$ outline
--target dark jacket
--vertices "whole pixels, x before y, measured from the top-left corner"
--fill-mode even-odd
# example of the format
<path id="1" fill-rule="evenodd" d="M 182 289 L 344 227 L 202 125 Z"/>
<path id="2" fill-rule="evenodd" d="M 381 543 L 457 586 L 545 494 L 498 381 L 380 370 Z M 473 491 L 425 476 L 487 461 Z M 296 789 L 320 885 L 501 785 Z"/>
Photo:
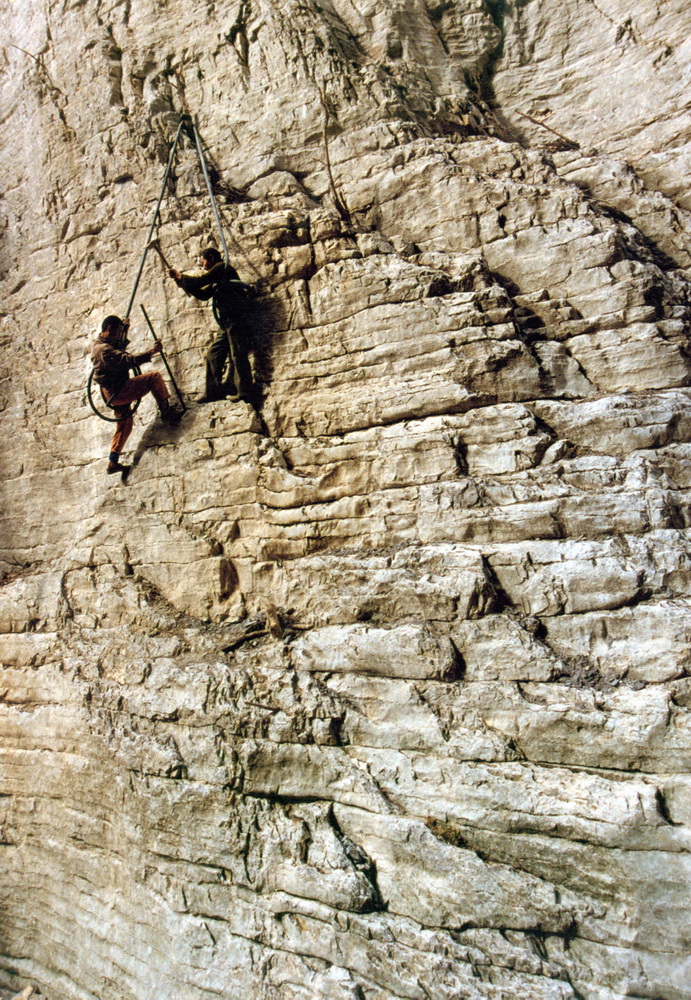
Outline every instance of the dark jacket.
<path id="1" fill-rule="evenodd" d="M 219 262 L 200 276 L 183 275 L 179 283 L 182 288 L 198 299 L 203 300 L 211 299 L 215 318 L 221 327 L 225 328 L 242 318 L 252 288 L 240 280 L 236 270 L 230 265 Z"/>
<path id="2" fill-rule="evenodd" d="M 150 352 L 134 355 L 118 348 L 100 336 L 91 347 L 91 358 L 94 368 L 94 378 L 96 382 L 114 396 L 128 379 L 130 369 L 138 367 L 143 363 L 150 361 L 152 356 Z"/>

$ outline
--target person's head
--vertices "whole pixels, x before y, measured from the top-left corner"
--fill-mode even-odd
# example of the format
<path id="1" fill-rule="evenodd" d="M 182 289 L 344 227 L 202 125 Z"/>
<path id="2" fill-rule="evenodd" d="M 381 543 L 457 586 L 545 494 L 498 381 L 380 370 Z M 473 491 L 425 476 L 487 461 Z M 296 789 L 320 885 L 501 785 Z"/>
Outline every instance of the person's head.
<path id="1" fill-rule="evenodd" d="M 202 265 L 206 270 L 210 270 L 213 266 L 222 260 L 221 255 L 217 249 L 213 247 L 209 247 L 200 252 L 200 258 Z"/>
<path id="2" fill-rule="evenodd" d="M 129 324 L 116 315 L 110 315 L 105 318 L 102 323 L 102 337 L 106 339 L 115 341 L 121 338 L 124 334 Z"/>

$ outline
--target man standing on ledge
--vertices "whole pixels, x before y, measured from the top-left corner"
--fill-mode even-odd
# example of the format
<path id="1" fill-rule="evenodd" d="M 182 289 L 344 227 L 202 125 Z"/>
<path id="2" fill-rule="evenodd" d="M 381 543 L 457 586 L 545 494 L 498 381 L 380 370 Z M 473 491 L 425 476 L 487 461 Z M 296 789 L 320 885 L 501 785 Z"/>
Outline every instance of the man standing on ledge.
<path id="1" fill-rule="evenodd" d="M 247 355 L 247 348 L 242 336 L 241 326 L 246 301 L 252 288 L 240 280 L 236 270 L 230 265 L 224 264 L 217 248 L 209 247 L 201 252 L 200 259 L 205 273 L 197 277 L 184 274 L 172 267 L 168 273 L 182 289 L 201 300 L 212 299 L 213 312 L 220 329 L 206 356 L 206 391 L 200 402 L 209 402 L 226 398 L 235 401 L 242 399 L 251 403 L 252 387 L 252 374 Z M 225 380 L 222 374 L 227 360 L 229 369 Z"/>
<path id="2" fill-rule="evenodd" d="M 94 379 L 101 388 L 104 397 L 118 419 L 111 443 L 107 473 L 127 472 L 130 467 L 120 464 L 120 455 L 133 427 L 133 415 L 129 405 L 151 392 L 157 401 L 162 419 L 167 423 L 173 423 L 180 419 L 181 413 L 169 403 L 169 391 L 160 373 L 152 371 L 129 378 L 129 370 L 150 361 L 152 356 L 161 351 L 161 344 L 157 341 L 144 352 L 136 355 L 125 352 L 130 321 L 111 314 L 103 320 L 101 334 L 92 346 L 91 359 L 94 366 Z"/>

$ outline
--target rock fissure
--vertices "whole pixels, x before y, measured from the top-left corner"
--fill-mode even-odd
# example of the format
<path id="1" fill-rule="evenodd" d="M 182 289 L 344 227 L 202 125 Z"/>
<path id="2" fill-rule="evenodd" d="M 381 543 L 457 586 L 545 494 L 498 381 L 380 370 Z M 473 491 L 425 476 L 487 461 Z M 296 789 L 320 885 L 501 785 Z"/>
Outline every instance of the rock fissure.
<path id="1" fill-rule="evenodd" d="M 0 403 L 7 430 L 2 456 L 0 826 L 6 880 L 0 929 L 0 985 L 15 992 L 32 978 L 51 1000 L 224 996 L 245 1000 L 469 999 L 610 1000 L 625 996 L 688 997 L 690 620 L 688 539 L 689 223 L 685 3 L 617 4 L 312 0 L 286 4 L 240 0 L 229 9 L 160 0 L 27 11 L 0 1 L 8 38 L 0 87 L 3 258 L 0 279 L 11 308 L 0 314 Z M 191 305 L 148 259 L 140 288 L 191 407 L 177 432 L 162 431 L 143 404 L 133 439 L 134 469 L 126 485 L 105 478 L 108 430 L 81 411 L 86 354 L 104 315 L 125 307 L 181 106 L 200 122 L 233 267 L 261 288 L 250 313 L 254 403 L 198 403 L 214 324 L 206 304 Z M 216 230 L 191 144 L 184 138 L 157 229 L 173 265 L 188 269 Z M 132 348 L 146 343 L 133 321 Z"/>

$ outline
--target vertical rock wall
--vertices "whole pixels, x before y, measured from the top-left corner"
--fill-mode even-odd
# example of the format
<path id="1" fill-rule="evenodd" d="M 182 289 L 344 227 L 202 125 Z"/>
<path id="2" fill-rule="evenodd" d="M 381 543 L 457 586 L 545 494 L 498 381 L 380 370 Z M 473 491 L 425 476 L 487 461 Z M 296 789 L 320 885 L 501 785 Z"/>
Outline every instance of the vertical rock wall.
<path id="1" fill-rule="evenodd" d="M 682 0 L 522 0 L 234 0 L 230 2 L 0 2 L 3 21 L 2 80 L 1 541 L 0 985 L 39 983 L 52 1000 L 399 1000 L 617 1000 L 622 997 L 690 998 L 690 441 L 688 122 L 686 94 L 691 16 Z M 214 324 L 208 306 L 184 297 L 150 254 L 133 311 L 133 347 L 148 342 L 137 304 L 144 301 L 191 406 L 176 430 L 161 425 L 149 400 L 139 410 L 127 485 L 105 476 L 109 429 L 85 404 L 89 345 L 107 312 L 125 312 L 180 113 L 197 116 L 234 266 L 259 289 L 251 326 L 257 403 L 196 404 Z M 160 242 L 174 264 L 188 269 L 216 231 L 195 148 L 184 135 L 161 211 Z"/>

